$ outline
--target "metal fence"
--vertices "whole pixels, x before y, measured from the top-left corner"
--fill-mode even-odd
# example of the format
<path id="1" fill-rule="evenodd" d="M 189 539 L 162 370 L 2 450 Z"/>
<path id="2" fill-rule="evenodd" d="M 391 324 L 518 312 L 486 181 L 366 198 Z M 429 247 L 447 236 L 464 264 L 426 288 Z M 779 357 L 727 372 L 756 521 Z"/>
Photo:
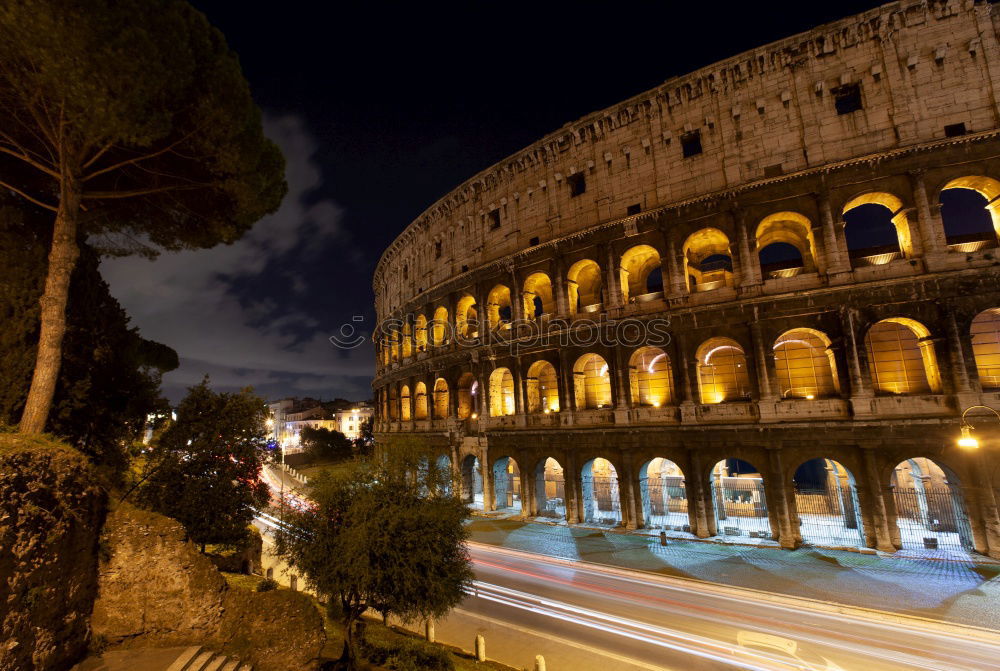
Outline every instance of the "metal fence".
<path id="1" fill-rule="evenodd" d="M 946 486 L 897 487 L 893 487 L 897 521 L 902 547 L 911 550 L 938 550 L 967 551 L 973 548 L 968 518 L 957 492 Z"/>
<path id="2" fill-rule="evenodd" d="M 712 483 L 712 491 L 718 536 L 747 536 L 751 538 L 772 538 L 766 503 L 763 479 L 756 478 L 715 477 Z"/>
<path id="3" fill-rule="evenodd" d="M 566 518 L 566 502 L 565 483 L 563 477 L 538 478 L 536 496 L 539 516 L 557 518 Z"/>
<path id="4" fill-rule="evenodd" d="M 827 488 L 806 488 L 795 485 L 795 503 L 798 514 L 799 528 L 803 541 L 811 544 L 833 546 L 864 547 L 865 541 L 855 486 L 848 483 L 839 482 L 828 484 Z"/>
<path id="5" fill-rule="evenodd" d="M 617 477 L 597 476 L 586 476 L 582 478 L 584 510 L 585 510 L 584 518 L 586 522 L 616 525 L 621 523 L 621 515 L 619 489 Z"/>
<path id="6" fill-rule="evenodd" d="M 688 503 L 684 478 L 680 476 L 669 476 L 657 478 L 644 478 L 640 480 L 640 489 L 642 497 L 644 521 L 647 527 L 668 529 L 676 531 L 691 531 L 688 514 Z"/>

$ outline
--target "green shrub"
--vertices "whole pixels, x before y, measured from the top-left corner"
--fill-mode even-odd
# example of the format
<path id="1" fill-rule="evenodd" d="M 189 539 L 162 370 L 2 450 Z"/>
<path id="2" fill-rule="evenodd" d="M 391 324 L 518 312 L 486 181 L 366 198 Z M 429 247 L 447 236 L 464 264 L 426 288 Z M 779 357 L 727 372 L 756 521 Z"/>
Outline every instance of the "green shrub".
<path id="1" fill-rule="evenodd" d="M 271 591 L 277 589 L 279 585 L 278 585 L 277 581 L 271 578 L 266 578 L 259 582 L 256 587 L 256 592 L 264 592 Z"/>
<path id="2" fill-rule="evenodd" d="M 406 638 L 386 644 L 382 642 L 373 643 L 365 642 L 362 647 L 362 653 L 367 660 L 374 665 L 385 667 L 394 671 L 454 671 L 453 660 L 447 650 L 436 645 Z"/>

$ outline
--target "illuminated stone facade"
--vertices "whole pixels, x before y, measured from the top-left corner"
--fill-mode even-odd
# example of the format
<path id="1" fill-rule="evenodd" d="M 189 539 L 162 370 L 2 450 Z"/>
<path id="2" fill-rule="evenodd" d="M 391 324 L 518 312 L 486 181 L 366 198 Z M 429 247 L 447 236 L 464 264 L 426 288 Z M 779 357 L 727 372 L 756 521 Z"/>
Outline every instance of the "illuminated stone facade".
<path id="1" fill-rule="evenodd" d="M 955 447 L 961 410 L 976 403 L 1000 407 L 1000 44 L 989 3 L 919 2 L 887 5 L 733 57 L 576 121 L 464 182 L 421 214 L 384 253 L 374 276 L 377 314 L 376 436 L 382 445 L 416 437 L 452 464 L 458 492 L 484 507 L 591 523 L 660 528 L 683 534 L 777 541 L 788 549 L 804 542 L 879 548 L 973 550 L 999 557 L 1000 428 L 976 417 L 983 448 L 972 453 Z M 834 532 L 815 531 L 839 515 Z"/>

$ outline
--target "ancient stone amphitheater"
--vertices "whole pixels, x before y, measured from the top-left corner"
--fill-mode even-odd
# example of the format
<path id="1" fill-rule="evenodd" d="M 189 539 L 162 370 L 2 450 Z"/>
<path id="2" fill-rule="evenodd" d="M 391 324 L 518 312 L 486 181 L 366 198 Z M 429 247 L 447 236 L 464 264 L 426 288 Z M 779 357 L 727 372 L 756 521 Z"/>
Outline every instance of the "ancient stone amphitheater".
<path id="1" fill-rule="evenodd" d="M 1000 408 L 1000 57 L 997 15 L 986 2 L 894 2 L 716 63 L 568 124 L 464 182 L 419 215 L 383 254 L 374 276 L 377 313 L 376 437 L 387 450 L 399 441 L 420 441 L 453 476 L 454 492 L 482 510 L 585 524 L 660 529 L 671 535 L 797 547 L 800 543 L 948 556 L 977 552 L 1000 558 L 1000 424 L 987 407 L 968 412 L 979 449 L 957 447 L 962 411 L 977 404 Z"/>

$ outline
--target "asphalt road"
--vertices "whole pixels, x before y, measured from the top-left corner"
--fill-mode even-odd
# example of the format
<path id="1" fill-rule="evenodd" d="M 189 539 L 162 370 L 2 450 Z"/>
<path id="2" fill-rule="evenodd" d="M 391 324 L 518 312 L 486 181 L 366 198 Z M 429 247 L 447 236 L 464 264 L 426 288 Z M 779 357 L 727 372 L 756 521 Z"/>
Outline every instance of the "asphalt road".
<path id="1" fill-rule="evenodd" d="M 520 668 L 534 668 L 536 654 L 544 655 L 548 671 L 605 671 L 633 669 L 812 669 L 877 671 L 883 669 L 1000 669 L 1000 636 L 986 631 L 911 619 L 901 623 L 819 610 L 810 603 L 773 603 L 756 595 L 719 586 L 627 572 L 474 544 L 471 549 L 478 581 L 473 592 L 454 613 L 435 625 L 437 640 L 471 650 L 477 633 L 485 635 L 487 657 Z"/>

